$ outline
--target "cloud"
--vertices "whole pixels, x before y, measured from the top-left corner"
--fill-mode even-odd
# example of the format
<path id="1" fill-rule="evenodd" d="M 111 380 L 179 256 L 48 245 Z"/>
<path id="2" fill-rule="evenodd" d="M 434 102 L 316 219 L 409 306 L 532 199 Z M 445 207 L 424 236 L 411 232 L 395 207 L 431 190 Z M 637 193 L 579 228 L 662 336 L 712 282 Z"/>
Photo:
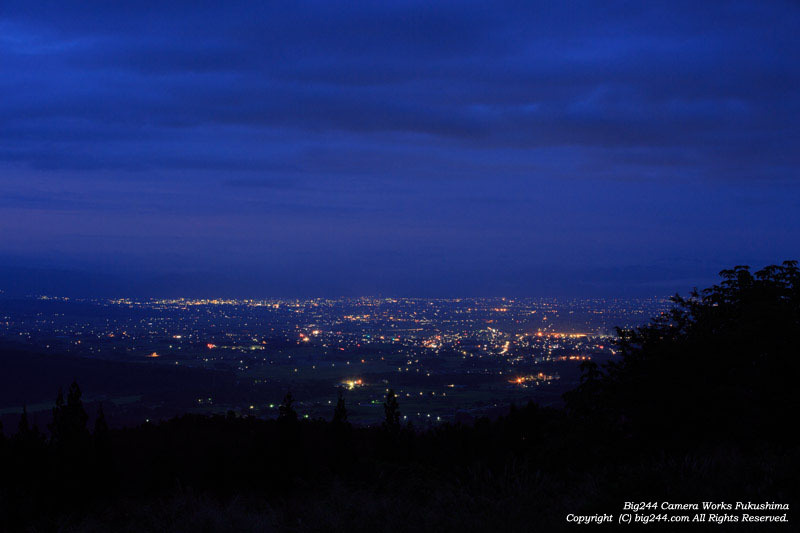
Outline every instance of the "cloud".
<path id="1" fill-rule="evenodd" d="M 66 243 L 101 212 L 109 227 L 144 242 L 179 227 L 187 234 L 211 212 L 232 217 L 220 226 L 236 236 L 284 223 L 287 233 L 333 235 L 330 249 L 379 251 L 384 242 L 438 249 L 477 261 L 470 246 L 491 246 L 502 238 L 516 239 L 527 262 L 537 264 L 546 253 L 566 263 L 582 255 L 605 261 L 620 252 L 617 237 L 645 245 L 659 227 L 661 210 L 687 212 L 685 223 L 673 221 L 669 255 L 685 237 L 694 249 L 726 254 L 746 228 L 719 205 L 707 213 L 731 225 L 718 248 L 696 230 L 696 187 L 747 210 L 744 190 L 797 192 L 800 163 L 800 36 L 800 7 L 794 2 L 461 2 L 227 2 L 217 5 L 194 2 L 44 2 L 8 0 L 0 5 L 0 161 L 2 210 L 80 212 L 78 219 L 33 217 L 21 225 L 27 248 L 50 243 L 48 224 L 64 228 Z M 235 247 L 221 232 L 208 238 L 211 247 Z M 758 222 L 770 218 L 767 206 L 747 212 Z M 790 248 L 798 242 L 784 235 L 774 249 Z M 786 213 L 782 222 L 800 230 L 798 217 Z M 630 263 L 643 264 L 655 253 L 644 252 Z M 53 195 L 65 183 L 73 194 Z M 0 223 L 18 224 L 0 211 Z M 265 254 L 252 260 L 254 266 L 270 260 Z M 172 217 L 186 217 L 187 225 L 176 226 Z"/>

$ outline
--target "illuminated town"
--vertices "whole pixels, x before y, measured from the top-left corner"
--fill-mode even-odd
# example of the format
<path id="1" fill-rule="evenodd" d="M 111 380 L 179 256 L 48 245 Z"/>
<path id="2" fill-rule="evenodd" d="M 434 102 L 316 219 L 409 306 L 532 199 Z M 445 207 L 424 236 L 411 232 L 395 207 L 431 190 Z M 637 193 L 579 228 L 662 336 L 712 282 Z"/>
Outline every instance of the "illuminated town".
<path id="1" fill-rule="evenodd" d="M 615 356 L 614 328 L 638 325 L 666 308 L 666 299 L 578 299 L 572 300 L 491 298 L 441 299 L 371 298 L 290 300 L 134 299 L 86 300 L 42 296 L 4 301 L 4 315 L 0 317 L 0 340 L 19 349 L 41 353 L 146 365 L 155 376 L 162 371 L 211 376 L 209 384 L 138 394 L 134 387 L 123 395 L 97 397 L 114 405 L 124 419 L 171 414 L 159 410 L 162 405 L 205 412 L 235 412 L 274 417 L 283 394 L 291 389 L 301 415 L 309 418 L 329 417 L 338 386 L 344 389 L 353 422 L 371 424 L 381 420 L 383 397 L 391 387 L 398 395 L 404 420 L 425 425 L 452 419 L 468 419 L 532 400 L 544 405 L 559 405 L 562 393 L 576 384 L 582 361 L 604 362 Z"/>

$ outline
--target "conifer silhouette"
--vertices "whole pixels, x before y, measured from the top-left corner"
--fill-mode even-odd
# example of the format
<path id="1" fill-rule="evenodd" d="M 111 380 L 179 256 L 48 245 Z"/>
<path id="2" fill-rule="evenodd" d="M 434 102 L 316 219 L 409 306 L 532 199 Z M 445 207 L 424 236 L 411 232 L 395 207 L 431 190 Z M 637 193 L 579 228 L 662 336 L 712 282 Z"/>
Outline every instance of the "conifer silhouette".
<path id="1" fill-rule="evenodd" d="M 290 390 L 285 396 L 282 403 L 279 407 L 279 412 L 278 421 L 285 423 L 290 423 L 297 422 L 298 416 L 296 412 L 293 407 L 293 398 Z"/>
<path id="2" fill-rule="evenodd" d="M 68 420 L 70 429 L 78 433 L 85 431 L 88 420 L 88 415 L 85 410 L 81 399 L 82 393 L 76 381 L 73 381 L 70 387 L 67 398 L 67 406 Z"/>
<path id="3" fill-rule="evenodd" d="M 387 393 L 384 405 L 385 418 L 383 426 L 392 431 L 399 429 L 400 425 L 400 416 L 399 405 L 397 401 L 397 397 L 393 389 L 390 389 Z"/>
<path id="4" fill-rule="evenodd" d="M 96 439 L 107 439 L 109 432 L 109 428 L 106 421 L 103 408 L 101 403 L 98 408 L 97 415 L 95 421 L 93 434 Z"/>
<path id="5" fill-rule="evenodd" d="M 51 434 L 51 441 L 58 446 L 77 446 L 89 435 L 86 426 L 88 417 L 81 400 L 82 393 L 76 381 L 72 382 L 68 391 L 66 403 L 64 399 L 63 389 L 59 390 L 53 410 L 53 419 L 49 427 Z"/>
<path id="6" fill-rule="evenodd" d="M 337 393 L 337 402 L 335 407 L 332 421 L 334 425 L 341 426 L 347 424 L 347 410 L 345 405 L 344 392 L 342 387 L 339 387 Z"/>
<path id="7" fill-rule="evenodd" d="M 18 429 L 17 434 L 20 438 L 24 438 L 28 436 L 30 432 L 30 429 L 27 412 L 27 409 L 25 405 L 23 405 L 23 410 L 18 425 Z"/>

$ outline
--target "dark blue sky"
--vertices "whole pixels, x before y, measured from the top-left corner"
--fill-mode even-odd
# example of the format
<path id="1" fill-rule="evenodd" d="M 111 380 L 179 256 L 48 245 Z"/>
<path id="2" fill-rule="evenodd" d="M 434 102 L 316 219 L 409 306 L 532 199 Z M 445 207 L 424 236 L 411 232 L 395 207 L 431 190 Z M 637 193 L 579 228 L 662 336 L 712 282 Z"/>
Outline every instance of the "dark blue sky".
<path id="1" fill-rule="evenodd" d="M 717 270 L 737 264 L 763 265 L 800 255 L 800 3 L 787 1 L 707 2 L 303 2 L 119 2 L 3 1 L 0 5 L 0 273 L 9 289 L 61 292 L 265 295 L 352 294 L 445 295 L 623 294 L 669 292 L 712 280 Z"/>

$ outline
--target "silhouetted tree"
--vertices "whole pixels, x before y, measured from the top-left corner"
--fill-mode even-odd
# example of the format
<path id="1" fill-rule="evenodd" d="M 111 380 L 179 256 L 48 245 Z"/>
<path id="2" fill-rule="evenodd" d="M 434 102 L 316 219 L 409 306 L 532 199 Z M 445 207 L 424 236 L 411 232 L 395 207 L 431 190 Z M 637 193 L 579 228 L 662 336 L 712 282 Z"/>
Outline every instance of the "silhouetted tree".
<path id="1" fill-rule="evenodd" d="M 21 437 L 27 437 L 31 431 L 28 419 L 27 409 L 25 405 L 23 405 L 23 410 L 21 414 L 17 429 L 17 435 Z"/>
<path id="2" fill-rule="evenodd" d="M 37 455 L 43 451 L 45 446 L 45 437 L 36 426 L 30 424 L 27 408 L 24 405 L 17 428 L 17 432 L 11 439 L 12 448 L 16 450 L 19 455 L 22 464 L 28 464 L 33 461 L 37 460 Z"/>
<path id="3" fill-rule="evenodd" d="M 96 440 L 107 440 L 109 433 L 109 428 L 106 421 L 102 404 L 101 402 L 98 407 L 97 415 L 95 421 L 93 435 Z"/>
<path id="4" fill-rule="evenodd" d="M 337 402 L 334 411 L 332 422 L 335 425 L 339 426 L 347 424 L 347 410 L 345 404 L 344 392 L 342 387 L 339 387 L 337 391 Z"/>
<path id="5" fill-rule="evenodd" d="M 399 429 L 400 425 L 400 415 L 399 406 L 395 392 L 391 389 L 387 392 L 386 399 L 383 405 L 385 414 L 384 427 L 393 431 Z"/>
<path id="6" fill-rule="evenodd" d="M 17 428 L 17 434 L 22 434 L 26 433 L 30 430 L 27 412 L 27 407 L 23 404 L 23 410 L 20 416 L 20 420 L 19 420 Z"/>
<path id="7" fill-rule="evenodd" d="M 288 391 L 279 407 L 278 421 L 285 423 L 292 423 L 297 422 L 298 416 L 293 407 L 293 398 L 291 392 Z"/>
<path id="8" fill-rule="evenodd" d="M 798 400 L 794 392 L 800 369 L 798 342 L 800 338 L 800 272 L 796 261 L 789 261 L 751 273 L 749 267 L 740 266 L 720 272 L 723 282 L 701 291 L 695 289 L 688 297 L 674 296 L 672 308 L 643 327 L 618 330 L 621 358 L 606 365 L 602 374 L 596 366 L 585 366 L 582 383 L 576 392 L 565 396 L 570 409 L 590 409 L 624 425 L 627 432 L 661 438 L 678 438 L 740 434 L 753 435 L 787 435 L 785 425 L 797 408 Z"/>
<path id="9" fill-rule="evenodd" d="M 73 381 L 70 387 L 67 398 L 67 408 L 70 419 L 71 425 L 76 431 L 81 431 L 85 430 L 88 417 L 81 400 L 82 393 L 76 381 Z"/>
<path id="10" fill-rule="evenodd" d="M 63 434 L 64 430 L 63 426 L 65 418 L 64 416 L 65 406 L 65 402 L 63 388 L 60 387 L 58 391 L 54 406 L 52 410 L 52 420 L 48 427 L 51 434 L 51 439 L 55 440 L 59 440 Z"/>
<path id="11" fill-rule="evenodd" d="M 591 360 L 586 360 L 581 363 L 579 367 L 581 373 L 580 384 L 574 389 L 566 392 L 563 396 L 571 413 L 580 416 L 591 415 L 597 417 L 600 406 L 596 404 L 601 389 L 603 385 L 602 379 L 603 373 L 598 364 Z"/>
<path id="12" fill-rule="evenodd" d="M 59 390 L 53 410 L 53 420 L 49 427 L 51 434 L 51 441 L 57 446 L 78 447 L 88 439 L 88 431 L 86 427 L 88 416 L 83 406 L 81 399 L 82 394 L 77 382 L 73 381 L 68 392 L 66 402 L 64 400 L 63 390 Z"/>

